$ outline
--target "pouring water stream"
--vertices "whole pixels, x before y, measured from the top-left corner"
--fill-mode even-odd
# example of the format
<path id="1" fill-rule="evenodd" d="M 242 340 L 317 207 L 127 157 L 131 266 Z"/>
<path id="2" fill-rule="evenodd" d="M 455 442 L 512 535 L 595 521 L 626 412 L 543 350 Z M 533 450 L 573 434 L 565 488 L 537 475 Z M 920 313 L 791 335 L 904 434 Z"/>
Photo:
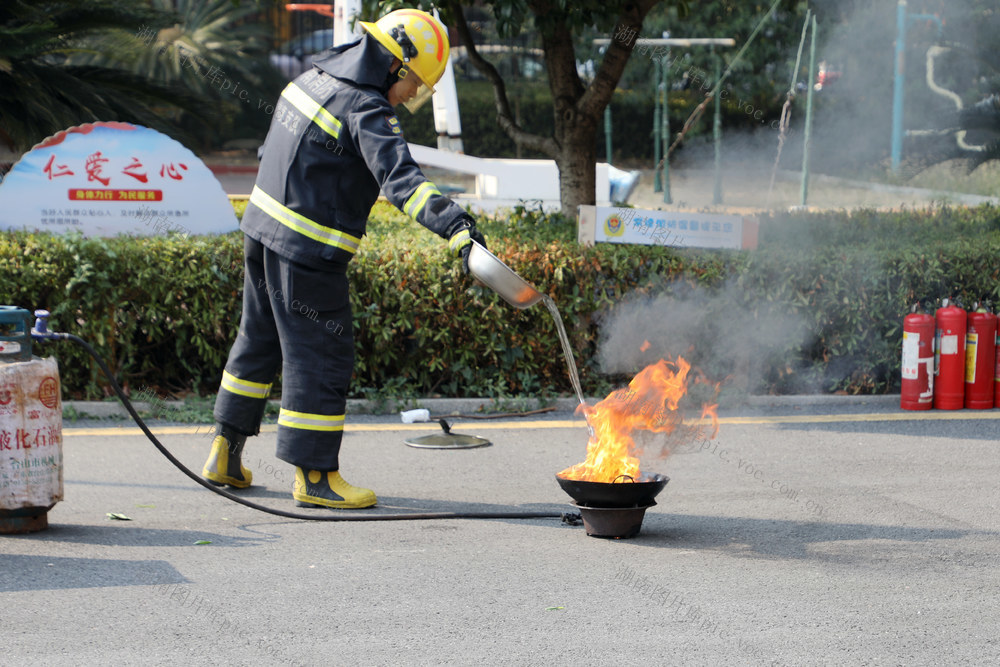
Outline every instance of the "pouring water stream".
<path id="1" fill-rule="evenodd" d="M 572 385 L 580 404 L 587 403 L 584 398 L 574 355 L 561 317 L 554 300 L 550 297 L 540 292 L 479 243 L 473 242 L 467 259 L 469 272 L 478 280 L 494 290 L 505 300 L 515 308 L 524 309 L 533 305 L 540 300 L 544 302 L 556 325 Z M 593 438 L 594 432 L 588 421 L 588 428 Z"/>
<path id="2" fill-rule="evenodd" d="M 553 299 L 547 295 L 543 295 L 542 300 L 551 314 L 555 322 L 568 369 L 571 382 L 580 404 L 586 404 L 584 397 L 573 352 L 570 345 L 561 316 Z M 592 439 L 595 435 L 593 427 L 587 418 L 587 428 Z"/>
<path id="3" fill-rule="evenodd" d="M 565 359 L 568 367 L 570 379 L 575 392 L 580 403 L 584 405 L 585 401 L 583 396 L 582 389 L 575 360 L 563 322 L 557 307 L 553 299 L 547 295 L 543 295 L 542 300 L 554 319 L 558 332 Z"/>

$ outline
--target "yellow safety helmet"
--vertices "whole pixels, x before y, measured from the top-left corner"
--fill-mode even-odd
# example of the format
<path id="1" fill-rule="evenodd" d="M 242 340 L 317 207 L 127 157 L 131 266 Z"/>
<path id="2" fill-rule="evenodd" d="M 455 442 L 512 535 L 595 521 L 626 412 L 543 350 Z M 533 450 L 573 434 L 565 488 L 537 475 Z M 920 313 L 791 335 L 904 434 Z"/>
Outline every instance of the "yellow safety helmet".
<path id="1" fill-rule="evenodd" d="M 401 9 L 389 13 L 374 23 L 360 22 L 366 31 L 403 63 L 398 73 L 399 79 L 414 74 L 421 83 L 415 96 L 404 105 L 414 113 L 434 93 L 434 86 L 443 74 L 448 61 L 450 49 L 447 30 L 439 20 L 424 11 L 413 9 Z"/>

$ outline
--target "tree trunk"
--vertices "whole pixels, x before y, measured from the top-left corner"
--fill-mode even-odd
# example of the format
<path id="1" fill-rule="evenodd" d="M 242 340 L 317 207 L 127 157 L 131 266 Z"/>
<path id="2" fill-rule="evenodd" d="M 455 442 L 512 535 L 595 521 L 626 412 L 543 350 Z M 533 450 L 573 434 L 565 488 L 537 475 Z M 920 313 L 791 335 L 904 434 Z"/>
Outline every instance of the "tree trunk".
<path id="1" fill-rule="evenodd" d="M 558 13 L 550 0 L 535 0 L 529 5 L 545 26 L 541 35 L 550 88 L 553 97 L 554 137 L 558 148 L 554 156 L 559 170 L 561 210 L 566 216 L 575 217 L 580 204 L 594 204 L 594 193 L 596 149 L 596 120 L 590 117 L 589 109 L 582 109 L 579 104 L 586 90 L 578 75 L 572 32 L 563 17 L 553 18 L 549 14 Z"/>
<path id="2" fill-rule="evenodd" d="M 616 22 L 611 41 L 592 82 L 585 86 L 577 73 L 573 33 L 566 13 L 561 4 L 548 0 L 529 0 L 529 5 L 539 22 L 550 87 L 553 97 L 555 131 L 554 136 L 558 149 L 554 155 L 560 174 L 561 212 L 575 219 L 580 205 L 593 205 L 596 200 L 595 184 L 597 128 L 612 97 L 641 30 L 645 15 L 661 0 L 641 0 L 623 6 Z"/>
<path id="3" fill-rule="evenodd" d="M 560 129 L 560 119 L 557 119 L 556 134 L 562 137 L 560 144 L 561 150 L 555 159 L 559 170 L 561 210 L 564 215 L 576 219 L 579 205 L 595 203 L 597 121 L 593 118 L 589 118 L 579 114 L 574 114 L 572 119 L 561 119 L 563 125 Z"/>
<path id="4" fill-rule="evenodd" d="M 622 5 L 613 33 L 613 38 L 591 83 L 585 87 L 578 76 L 569 12 L 564 3 L 553 0 L 528 0 L 528 7 L 535 16 L 541 34 L 550 88 L 552 92 L 555 133 L 551 138 L 528 133 L 515 121 L 502 78 L 494 67 L 478 54 L 470 31 L 457 0 L 446 0 L 455 20 L 458 31 L 473 63 L 493 83 L 500 127 L 521 147 L 540 151 L 554 159 L 559 169 L 561 210 L 565 215 L 576 218 L 579 205 L 594 204 L 596 200 L 595 185 L 597 127 L 612 96 L 641 30 L 644 17 L 660 0 L 639 0 Z"/>

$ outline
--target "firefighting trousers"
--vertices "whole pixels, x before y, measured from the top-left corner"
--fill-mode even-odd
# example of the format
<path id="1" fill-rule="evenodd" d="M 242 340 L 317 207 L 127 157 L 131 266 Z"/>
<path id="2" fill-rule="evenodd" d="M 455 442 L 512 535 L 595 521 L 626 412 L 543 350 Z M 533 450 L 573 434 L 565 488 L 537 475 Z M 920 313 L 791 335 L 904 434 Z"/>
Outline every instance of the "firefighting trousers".
<path id="1" fill-rule="evenodd" d="M 339 470 L 338 460 L 345 416 L 346 398 L 354 362 L 354 345 L 347 273 L 325 271 L 292 262 L 245 235 L 245 276 L 242 315 L 238 335 L 230 352 L 213 412 L 216 420 L 250 436 L 258 433 L 274 377 L 281 370 L 281 406 L 278 420 L 277 457 L 296 466 L 319 471 Z"/>

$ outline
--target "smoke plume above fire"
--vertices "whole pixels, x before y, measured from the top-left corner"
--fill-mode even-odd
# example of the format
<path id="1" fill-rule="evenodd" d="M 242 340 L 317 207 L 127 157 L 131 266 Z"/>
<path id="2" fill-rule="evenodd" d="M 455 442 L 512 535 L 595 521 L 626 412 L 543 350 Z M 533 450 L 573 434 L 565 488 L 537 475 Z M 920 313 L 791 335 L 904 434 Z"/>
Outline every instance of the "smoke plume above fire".
<path id="1" fill-rule="evenodd" d="M 682 284 L 671 287 L 670 291 L 653 296 L 638 294 L 628 296 L 608 312 L 601 322 L 601 342 L 597 353 L 601 371 L 610 374 L 631 374 L 660 358 L 675 359 L 681 355 L 708 379 L 722 383 L 721 402 L 763 392 L 762 388 L 782 383 L 781 374 L 788 370 L 788 389 L 800 393 L 813 393 L 820 389 L 820 379 L 796 372 L 792 361 L 802 347 L 810 344 L 815 335 L 807 318 L 782 305 L 769 302 L 748 302 L 745 291 L 736 283 L 713 289 Z M 711 399 L 694 387 L 694 398 Z"/>

